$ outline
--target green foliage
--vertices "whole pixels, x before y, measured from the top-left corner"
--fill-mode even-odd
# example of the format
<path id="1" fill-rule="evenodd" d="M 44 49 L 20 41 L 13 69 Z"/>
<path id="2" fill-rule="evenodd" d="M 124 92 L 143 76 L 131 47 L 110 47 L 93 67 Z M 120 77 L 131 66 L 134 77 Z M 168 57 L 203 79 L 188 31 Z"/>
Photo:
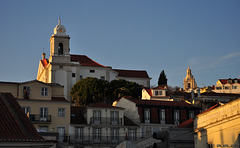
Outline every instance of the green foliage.
<path id="1" fill-rule="evenodd" d="M 141 97 L 141 92 L 142 88 L 141 86 L 134 82 L 130 82 L 125 80 L 119 79 L 121 80 L 114 80 L 110 82 L 104 81 L 96 78 L 92 78 L 88 77 L 88 78 L 78 81 L 73 87 L 70 93 L 73 99 L 72 100 L 80 105 L 87 105 L 91 103 L 94 103 L 99 102 L 105 100 L 114 101 L 124 96 L 131 96 L 137 98 Z"/>
<path id="2" fill-rule="evenodd" d="M 96 78 L 87 77 L 89 78 L 87 78 L 77 82 L 73 87 L 70 93 L 70 94 L 72 97 L 74 102 L 78 103 L 82 105 L 87 105 L 91 103 L 98 102 L 102 100 L 104 96 L 104 90 L 106 83 L 107 82 Z"/>
<path id="3" fill-rule="evenodd" d="M 167 85 L 167 80 L 166 76 L 164 72 L 164 70 L 162 70 L 159 77 L 158 81 L 158 85 Z"/>

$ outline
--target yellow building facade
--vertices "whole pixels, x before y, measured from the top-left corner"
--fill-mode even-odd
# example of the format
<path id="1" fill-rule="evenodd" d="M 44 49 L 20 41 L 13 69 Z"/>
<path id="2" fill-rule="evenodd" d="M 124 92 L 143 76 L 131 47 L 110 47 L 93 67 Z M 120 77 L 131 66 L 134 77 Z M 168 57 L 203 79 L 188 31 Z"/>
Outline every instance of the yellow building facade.
<path id="1" fill-rule="evenodd" d="M 209 148 L 224 147 L 239 148 L 240 144 L 240 98 L 236 100 L 235 100 L 224 105 L 198 115 L 194 121 L 194 127 L 195 133 L 196 133 L 194 137 L 195 141 L 195 148 Z"/>
<path id="2" fill-rule="evenodd" d="M 51 132 L 59 134 L 59 141 L 63 141 L 65 136 L 67 136 L 69 132 L 70 118 L 70 108 L 71 104 L 64 97 L 63 86 L 55 83 L 44 83 L 36 80 L 21 83 L 9 82 L 0 82 L 0 91 L 5 92 L 12 93 L 29 118 L 39 133 L 40 132 Z"/>

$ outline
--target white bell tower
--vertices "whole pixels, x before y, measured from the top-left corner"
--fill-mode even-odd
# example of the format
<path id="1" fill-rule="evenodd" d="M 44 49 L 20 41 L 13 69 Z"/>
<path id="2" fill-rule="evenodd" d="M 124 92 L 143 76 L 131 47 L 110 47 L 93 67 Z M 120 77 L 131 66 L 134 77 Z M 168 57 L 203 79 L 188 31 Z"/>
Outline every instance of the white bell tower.
<path id="1" fill-rule="evenodd" d="M 66 35 L 66 30 L 64 26 L 62 24 L 61 26 L 61 21 L 59 17 L 59 22 L 57 26 L 54 29 L 54 34 L 51 36 L 50 41 L 50 56 L 49 61 L 55 63 L 55 62 L 59 63 L 66 62 L 70 62 L 69 47 L 69 41 L 70 39 L 69 35 Z"/>

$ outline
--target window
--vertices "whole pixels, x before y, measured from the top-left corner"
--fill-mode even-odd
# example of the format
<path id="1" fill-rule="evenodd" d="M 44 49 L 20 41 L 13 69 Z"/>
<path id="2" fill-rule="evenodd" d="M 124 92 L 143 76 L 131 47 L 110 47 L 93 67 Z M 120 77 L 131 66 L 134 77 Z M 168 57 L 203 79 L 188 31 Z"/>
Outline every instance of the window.
<path id="1" fill-rule="evenodd" d="M 99 143 L 101 139 L 101 129 L 100 128 L 97 128 L 93 129 L 93 140 L 95 143 Z"/>
<path id="2" fill-rule="evenodd" d="M 90 70 L 90 73 L 95 73 L 95 70 Z"/>
<path id="3" fill-rule="evenodd" d="M 228 90 L 229 88 L 230 87 L 225 87 L 225 90 Z"/>
<path id="4" fill-rule="evenodd" d="M 189 119 L 193 118 L 194 116 L 194 111 L 189 111 Z"/>
<path id="5" fill-rule="evenodd" d="M 30 112 L 30 107 L 22 107 L 23 111 L 24 109 L 25 114 L 29 114 Z"/>
<path id="6" fill-rule="evenodd" d="M 25 99 L 29 99 L 30 93 L 30 87 L 28 86 L 23 86 L 23 96 Z"/>
<path id="7" fill-rule="evenodd" d="M 134 129 L 129 129 L 128 132 L 128 136 L 130 141 L 135 142 L 136 140 L 136 130 Z"/>
<path id="8" fill-rule="evenodd" d="M 144 109 L 144 123 L 150 123 L 150 110 L 151 109 L 148 108 Z"/>
<path id="9" fill-rule="evenodd" d="M 83 78 L 82 74 L 81 76 L 80 74 L 79 79 L 82 80 Z"/>
<path id="10" fill-rule="evenodd" d="M 60 69 L 63 69 L 63 66 L 59 66 Z"/>
<path id="11" fill-rule="evenodd" d="M 101 111 L 99 110 L 94 110 L 93 113 L 93 124 L 100 124 L 101 122 Z"/>
<path id="12" fill-rule="evenodd" d="M 63 55 L 63 43 L 59 43 L 58 49 L 58 53 L 59 55 Z"/>
<path id="13" fill-rule="evenodd" d="M 232 89 L 237 89 L 237 86 L 232 86 Z"/>
<path id="14" fill-rule="evenodd" d="M 223 88 L 221 87 L 216 87 L 217 90 L 221 90 Z"/>
<path id="15" fill-rule="evenodd" d="M 75 130 L 75 140 L 82 142 L 83 138 L 83 128 L 80 127 L 76 127 Z"/>
<path id="16" fill-rule="evenodd" d="M 105 80 L 105 76 L 101 76 L 100 80 L 101 78 L 101 80 Z"/>
<path id="17" fill-rule="evenodd" d="M 113 128 L 112 130 L 111 128 L 111 133 L 112 143 L 118 143 L 119 139 L 119 129 L 115 128 Z"/>
<path id="18" fill-rule="evenodd" d="M 65 108 L 58 108 L 58 117 L 65 117 Z"/>
<path id="19" fill-rule="evenodd" d="M 58 127 L 57 130 L 59 137 L 60 138 L 58 138 L 61 143 L 64 139 L 65 133 L 65 127 Z"/>
<path id="20" fill-rule="evenodd" d="M 42 87 L 41 90 L 41 96 L 48 96 L 48 88 L 46 87 Z"/>
<path id="21" fill-rule="evenodd" d="M 179 110 L 174 110 L 174 123 L 177 125 L 179 125 L 179 121 L 180 119 L 179 114 Z"/>
<path id="22" fill-rule="evenodd" d="M 165 114 L 165 109 L 160 109 L 160 114 L 159 112 L 160 116 L 160 124 L 165 124 L 165 118 L 166 112 Z"/>
<path id="23" fill-rule="evenodd" d="M 155 96 L 161 96 L 162 95 L 162 91 L 158 91 L 160 90 L 156 91 L 155 92 Z"/>
<path id="24" fill-rule="evenodd" d="M 110 117 L 111 123 L 112 125 L 116 125 L 119 124 L 119 112 L 117 111 L 111 111 L 110 113 Z"/>
<path id="25" fill-rule="evenodd" d="M 72 77 L 75 77 L 75 73 L 72 73 Z"/>
<path id="26" fill-rule="evenodd" d="M 162 91 L 159 91 L 159 95 L 162 95 Z"/>
<path id="27" fill-rule="evenodd" d="M 47 121 L 48 112 L 48 108 L 42 107 L 40 109 L 40 121 Z"/>

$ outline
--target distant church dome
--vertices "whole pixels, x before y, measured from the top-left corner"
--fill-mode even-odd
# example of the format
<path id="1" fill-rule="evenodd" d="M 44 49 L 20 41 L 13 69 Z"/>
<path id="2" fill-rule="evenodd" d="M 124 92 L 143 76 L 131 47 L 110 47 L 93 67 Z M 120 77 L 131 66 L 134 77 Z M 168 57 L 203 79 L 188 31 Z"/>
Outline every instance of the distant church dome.
<path id="1" fill-rule="evenodd" d="M 59 17 L 59 23 L 54 29 L 54 34 L 61 35 L 66 35 L 65 32 L 66 34 L 66 30 L 64 26 L 62 25 L 61 24 L 61 20 Z"/>

